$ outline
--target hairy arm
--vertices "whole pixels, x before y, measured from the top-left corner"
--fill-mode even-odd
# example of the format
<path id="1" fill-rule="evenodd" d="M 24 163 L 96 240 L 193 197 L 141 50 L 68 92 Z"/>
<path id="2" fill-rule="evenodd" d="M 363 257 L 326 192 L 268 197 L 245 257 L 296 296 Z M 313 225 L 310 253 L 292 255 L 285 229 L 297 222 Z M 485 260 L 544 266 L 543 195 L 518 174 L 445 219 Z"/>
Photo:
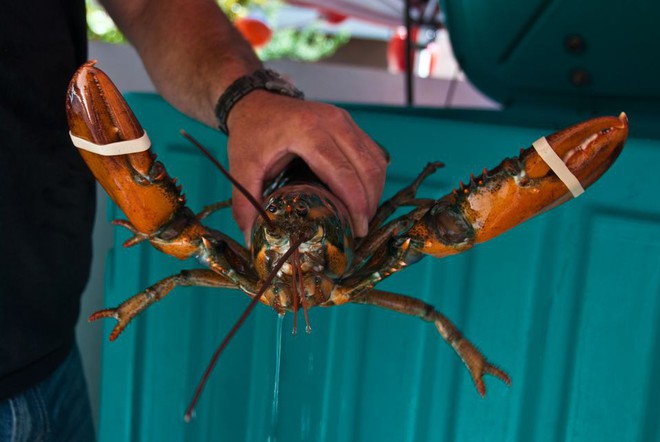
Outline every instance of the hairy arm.
<path id="1" fill-rule="evenodd" d="M 104 0 L 103 5 L 135 47 L 159 93 L 169 102 L 183 112 L 211 126 L 216 126 L 213 110 L 219 96 L 236 78 L 248 74 L 261 67 L 261 63 L 249 46 L 213 0 Z"/>
<path id="2" fill-rule="evenodd" d="M 366 236 L 368 219 L 375 213 L 383 188 L 387 163 L 382 151 L 353 121 L 345 111 L 327 104 L 297 100 L 263 91 L 254 91 L 238 102 L 230 112 L 228 120 L 229 133 L 228 152 L 231 173 L 254 195 L 260 196 L 264 180 L 274 176 L 295 156 L 300 156 L 347 206 L 351 214 L 356 236 Z M 214 107 L 222 92 L 236 79 L 263 67 L 252 49 L 212 0 L 104 0 L 103 4 L 120 28 L 136 48 L 159 93 L 179 110 L 215 128 Z M 256 214 L 245 198 L 234 190 L 234 215 L 243 232 L 248 233 Z"/>

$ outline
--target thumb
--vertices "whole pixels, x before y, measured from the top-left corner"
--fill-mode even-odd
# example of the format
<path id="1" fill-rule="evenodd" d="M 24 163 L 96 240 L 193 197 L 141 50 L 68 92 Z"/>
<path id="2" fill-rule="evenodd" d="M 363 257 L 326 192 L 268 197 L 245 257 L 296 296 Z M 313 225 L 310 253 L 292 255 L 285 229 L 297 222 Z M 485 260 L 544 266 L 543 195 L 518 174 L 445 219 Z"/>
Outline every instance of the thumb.
<path id="1" fill-rule="evenodd" d="M 249 240 L 252 227 L 257 216 L 257 210 L 253 205 L 240 190 L 234 187 L 232 193 L 232 209 L 233 215 L 240 229 L 243 233 L 245 238 L 245 242 L 249 247 Z M 260 206 L 262 201 L 260 191 L 262 187 L 262 181 L 260 180 L 251 185 L 243 185 L 246 191 L 248 191 L 256 201 Z"/>
<path id="2" fill-rule="evenodd" d="M 257 215 L 257 211 L 247 199 L 240 192 L 234 189 L 232 199 L 233 203 L 232 208 L 233 215 L 240 229 L 246 238 L 249 238 L 252 226 Z"/>

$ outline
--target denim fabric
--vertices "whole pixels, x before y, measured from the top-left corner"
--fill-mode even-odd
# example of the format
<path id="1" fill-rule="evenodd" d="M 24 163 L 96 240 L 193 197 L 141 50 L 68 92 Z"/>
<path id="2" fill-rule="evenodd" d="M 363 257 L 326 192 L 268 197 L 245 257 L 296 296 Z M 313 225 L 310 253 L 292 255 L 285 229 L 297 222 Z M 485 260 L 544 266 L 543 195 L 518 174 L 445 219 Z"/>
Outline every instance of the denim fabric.
<path id="1" fill-rule="evenodd" d="M 16 396 L 0 402 L 0 442 L 90 442 L 95 440 L 90 404 L 78 349 L 77 346 L 51 376 L 33 387 Z"/>

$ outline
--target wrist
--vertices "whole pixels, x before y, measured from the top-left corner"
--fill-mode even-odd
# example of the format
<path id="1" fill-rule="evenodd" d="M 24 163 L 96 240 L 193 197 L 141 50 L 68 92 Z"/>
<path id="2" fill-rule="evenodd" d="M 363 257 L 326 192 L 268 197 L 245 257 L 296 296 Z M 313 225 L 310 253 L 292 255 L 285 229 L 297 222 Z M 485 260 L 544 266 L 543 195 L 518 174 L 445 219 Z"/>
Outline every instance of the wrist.
<path id="1" fill-rule="evenodd" d="M 304 94 L 289 82 L 274 71 L 267 69 L 259 69 L 251 74 L 243 76 L 234 81 L 221 95 L 214 109 L 219 129 L 224 133 L 228 135 L 228 124 L 229 116 L 234 107 L 248 95 L 255 91 L 264 91 L 297 99 L 304 99 Z"/>

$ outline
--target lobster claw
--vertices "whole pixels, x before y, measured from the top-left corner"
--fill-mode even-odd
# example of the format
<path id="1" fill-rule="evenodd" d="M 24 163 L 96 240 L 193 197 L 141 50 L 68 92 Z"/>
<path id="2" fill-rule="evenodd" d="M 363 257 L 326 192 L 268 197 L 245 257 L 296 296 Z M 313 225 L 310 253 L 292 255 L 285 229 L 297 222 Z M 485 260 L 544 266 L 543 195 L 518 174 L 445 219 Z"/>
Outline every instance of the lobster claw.
<path id="1" fill-rule="evenodd" d="M 476 227 L 475 243 L 484 242 L 539 214 L 551 209 L 573 198 L 569 184 L 562 179 L 558 170 L 554 169 L 539 153 L 537 148 L 532 147 L 522 151 L 519 158 L 505 161 L 484 178 L 485 185 L 468 194 L 463 203 L 465 210 L 475 214 L 471 217 L 471 224 Z M 568 171 L 585 190 L 604 174 L 614 162 L 622 150 L 628 134 L 628 121 L 624 112 L 618 117 L 603 117 L 590 120 L 564 129 L 546 137 L 547 143 Z"/>
<path id="2" fill-rule="evenodd" d="M 548 136 L 547 139 L 552 148 L 585 188 L 591 185 L 604 174 L 614 162 L 622 150 L 628 134 L 628 118 L 623 112 L 617 117 L 604 117 L 593 119 L 582 124 L 578 124 Z M 550 172 L 548 165 L 543 161 L 539 161 L 538 156 L 531 155 L 523 160 L 525 164 L 525 172 L 530 179 L 534 179 L 548 176 Z"/>
<path id="3" fill-rule="evenodd" d="M 150 235 L 162 228 L 185 203 L 180 191 L 167 174 L 164 167 L 156 158 L 147 143 L 144 150 L 132 153 L 106 152 L 99 153 L 83 146 L 79 150 L 83 158 L 99 182 L 113 200 L 128 217 L 135 230 Z M 122 142 L 144 138 L 148 142 L 143 129 L 119 91 L 105 73 L 95 67 L 95 61 L 89 61 L 80 67 L 72 78 L 67 92 L 66 109 L 71 135 L 83 141 L 77 145 L 95 145 L 100 148 Z"/>
<path id="4" fill-rule="evenodd" d="M 486 170 L 478 177 L 471 177 L 470 182 L 437 201 L 403 236 L 414 240 L 415 247 L 407 260 L 411 262 L 419 258 L 419 253 L 440 257 L 463 252 L 478 243 L 487 241 L 531 218 L 573 198 L 570 186 L 560 176 L 559 169 L 564 169 L 568 176 L 582 188 L 587 188 L 602 176 L 614 162 L 622 150 L 628 134 L 628 119 L 622 112 L 619 117 L 600 117 L 569 127 L 539 140 L 552 152 L 550 156 L 555 158 L 554 166 L 541 156 L 537 148 L 531 147 L 521 151 L 519 157 L 506 159 L 492 170 Z"/>

